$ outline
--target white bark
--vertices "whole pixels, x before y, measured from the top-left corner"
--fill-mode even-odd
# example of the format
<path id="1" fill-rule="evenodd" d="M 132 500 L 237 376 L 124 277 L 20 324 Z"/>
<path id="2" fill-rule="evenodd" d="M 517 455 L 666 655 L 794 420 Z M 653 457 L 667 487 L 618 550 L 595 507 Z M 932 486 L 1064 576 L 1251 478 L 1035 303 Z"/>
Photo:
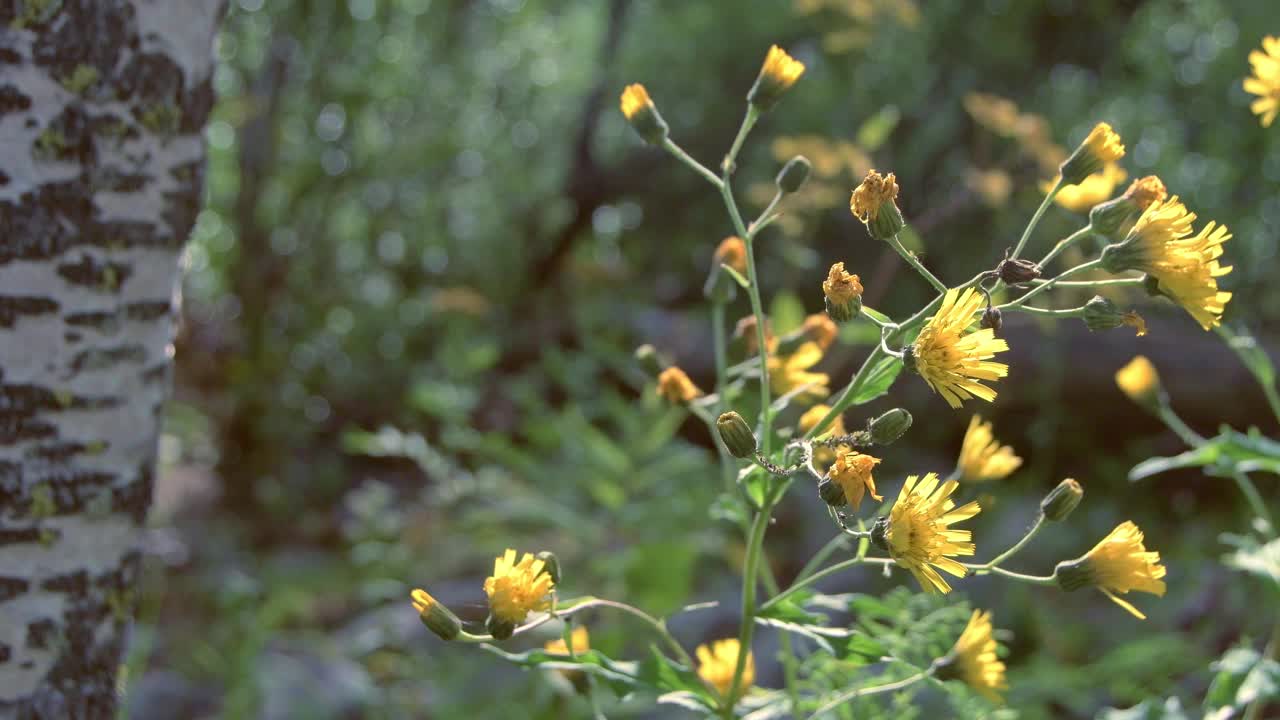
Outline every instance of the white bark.
<path id="1" fill-rule="evenodd" d="M 19 0 L 0 3 L 0 717 L 114 717 L 116 676 L 133 608 L 140 559 L 139 528 L 150 502 L 160 410 L 168 389 L 180 254 L 200 202 L 204 157 L 202 132 L 212 101 L 213 40 L 224 0 Z"/>

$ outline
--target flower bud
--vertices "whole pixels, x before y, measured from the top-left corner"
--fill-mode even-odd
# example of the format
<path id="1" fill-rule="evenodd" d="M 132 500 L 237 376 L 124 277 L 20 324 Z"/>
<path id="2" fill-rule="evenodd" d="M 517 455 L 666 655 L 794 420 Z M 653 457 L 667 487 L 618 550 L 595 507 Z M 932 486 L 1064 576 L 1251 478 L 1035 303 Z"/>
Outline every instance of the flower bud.
<path id="1" fill-rule="evenodd" d="M 1115 373 L 1116 384 L 1126 396 L 1139 405 L 1154 411 L 1161 402 L 1164 391 L 1161 385 L 1159 376 L 1154 366 L 1145 356 L 1139 355 Z"/>
<path id="2" fill-rule="evenodd" d="M 704 288 L 704 294 L 711 302 L 724 304 L 731 301 L 736 297 L 738 282 L 721 266 L 727 266 L 743 276 L 747 273 L 747 254 L 744 242 L 736 236 L 731 236 L 724 239 L 717 247 L 713 256 L 710 270 Z"/>
<path id="3" fill-rule="evenodd" d="M 561 579 L 561 568 L 556 555 L 548 550 L 536 553 L 535 557 L 543 561 L 544 565 L 543 572 L 549 575 L 554 584 L 559 584 Z"/>
<path id="4" fill-rule="evenodd" d="M 983 328 L 989 328 L 998 334 L 1002 328 L 1002 312 L 996 307 L 987 307 L 981 316 L 980 325 Z"/>
<path id="5" fill-rule="evenodd" d="M 888 240 L 896 237 L 905 226 L 905 221 L 895 201 L 899 190 L 894 173 L 883 176 L 871 168 L 861 184 L 853 191 L 850 202 L 851 213 L 865 224 L 872 237 L 879 240 Z"/>
<path id="6" fill-rule="evenodd" d="M 1070 592 L 1097 584 L 1093 572 L 1085 558 L 1081 558 L 1076 560 L 1062 561 L 1055 567 L 1053 578 L 1062 590 Z"/>
<path id="7" fill-rule="evenodd" d="M 818 482 L 818 489 L 820 497 L 827 505 L 834 507 L 841 507 L 847 504 L 847 499 L 844 491 L 842 487 L 828 478 L 824 478 Z"/>
<path id="8" fill-rule="evenodd" d="M 1147 176 L 1134 181 L 1121 197 L 1094 206 L 1089 215 L 1090 225 L 1094 231 L 1112 240 L 1122 240 L 1147 207 L 1154 203 L 1162 202 L 1167 195 L 1167 190 L 1161 180 L 1155 176 Z"/>
<path id="9" fill-rule="evenodd" d="M 716 424 L 721 439 L 732 456 L 742 459 L 749 458 L 756 454 L 757 444 L 756 439 L 750 427 L 742 416 L 736 412 L 731 411 L 721 414 L 718 418 Z"/>
<path id="10" fill-rule="evenodd" d="M 1120 137 L 1107 123 L 1098 123 L 1077 149 L 1061 164 L 1060 169 L 1064 184 L 1071 185 L 1079 183 L 1089 176 L 1099 171 L 1105 163 L 1117 161 L 1124 156 L 1125 150 Z"/>
<path id="11" fill-rule="evenodd" d="M 894 408 L 884 413 L 878 417 L 870 421 L 868 429 L 873 443 L 880 445 L 888 445 L 902 437 L 912 425 L 913 419 L 910 413 L 902 408 Z"/>
<path id="12" fill-rule="evenodd" d="M 889 547 L 887 539 L 887 534 L 890 520 L 888 516 L 882 516 L 877 518 L 870 531 L 870 541 L 875 545 L 882 550 L 888 551 Z"/>
<path id="13" fill-rule="evenodd" d="M 1083 320 L 1089 330 L 1096 331 L 1113 329 L 1123 324 L 1123 314 L 1113 302 L 1103 296 L 1094 296 L 1084 307 Z"/>
<path id="14" fill-rule="evenodd" d="M 491 613 L 486 620 L 486 628 L 490 635 L 496 640 L 505 640 L 509 638 L 513 635 L 516 625 L 515 623 L 510 621 L 501 619 Z"/>
<path id="15" fill-rule="evenodd" d="M 459 619 L 445 606 L 437 601 L 423 589 L 414 589 L 411 593 L 412 603 L 421 620 L 428 629 L 443 640 L 450 641 L 458 637 L 461 631 L 461 624 Z"/>
<path id="16" fill-rule="evenodd" d="M 803 185 L 810 175 L 811 165 L 808 159 L 801 155 L 797 155 L 789 160 L 783 167 L 776 177 L 776 185 L 781 193 L 788 194 L 797 192 Z"/>
<path id="17" fill-rule="evenodd" d="M 828 277 L 822 284 L 825 308 L 829 317 L 837 323 L 850 321 L 860 313 L 862 305 L 861 298 L 864 289 L 857 274 L 846 273 L 843 262 L 837 262 L 830 267 Z"/>
<path id="18" fill-rule="evenodd" d="M 648 143 L 662 146 L 669 133 L 669 127 L 659 113 L 643 85 L 637 83 L 625 87 L 620 99 L 621 110 L 627 120 L 639 135 Z"/>
<path id="19" fill-rule="evenodd" d="M 697 387 L 682 369 L 673 365 L 661 371 L 657 378 L 657 393 L 670 402 L 676 404 L 686 403 L 704 395 L 703 391 Z"/>
<path id="20" fill-rule="evenodd" d="M 1034 261 L 1018 258 L 1005 258 L 996 269 L 1000 279 L 1007 285 L 1019 285 L 1041 277 L 1041 268 Z"/>
<path id="21" fill-rule="evenodd" d="M 805 71 L 805 65 L 797 61 L 776 45 L 772 45 L 768 52 L 757 78 L 747 96 L 747 101 L 759 111 L 763 112 L 772 108 L 785 92 L 793 86 Z"/>
<path id="22" fill-rule="evenodd" d="M 1068 478 L 1062 481 L 1041 500 L 1041 511 L 1047 520 L 1058 522 L 1065 520 L 1080 503 L 1083 496 L 1083 488 L 1076 480 Z"/>
<path id="23" fill-rule="evenodd" d="M 634 356 L 637 362 L 645 373 L 649 376 L 655 378 L 670 364 L 651 344 L 643 344 L 634 350 Z"/>

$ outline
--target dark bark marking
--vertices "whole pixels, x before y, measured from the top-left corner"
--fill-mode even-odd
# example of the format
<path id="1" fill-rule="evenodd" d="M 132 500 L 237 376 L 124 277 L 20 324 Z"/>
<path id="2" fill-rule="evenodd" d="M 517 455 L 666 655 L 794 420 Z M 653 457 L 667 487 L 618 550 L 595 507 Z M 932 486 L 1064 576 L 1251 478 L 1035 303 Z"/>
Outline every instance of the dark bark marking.
<path id="1" fill-rule="evenodd" d="M 74 373 L 107 369 L 124 362 L 135 363 L 143 363 L 147 357 L 146 348 L 140 344 L 127 344 L 121 346 L 106 348 L 94 348 L 82 351 L 75 356 L 70 365 L 70 369 Z"/>
<path id="2" fill-rule="evenodd" d="M 150 322 L 170 314 L 172 310 L 172 303 L 168 300 L 161 300 L 157 301 L 142 301 L 129 304 L 124 309 L 129 320 L 145 322 Z"/>
<path id="3" fill-rule="evenodd" d="M 27 628 L 26 646 L 35 649 L 47 649 L 50 645 L 57 633 L 57 628 L 55 622 L 51 619 L 47 618 L 43 618 L 29 624 Z"/>
<path id="4" fill-rule="evenodd" d="M 81 255 L 78 261 L 58 264 L 57 273 L 72 284 L 113 292 L 121 288 L 132 272 L 131 266 L 110 261 L 101 262 L 86 253 Z"/>
<path id="5" fill-rule="evenodd" d="M 31 106 L 31 101 L 30 97 L 23 93 L 14 85 L 5 85 L 0 87 L 0 117 L 10 113 L 29 110 Z"/>
<path id="6" fill-rule="evenodd" d="M 0 296 L 0 327 L 7 328 L 12 328 L 20 315 L 36 315 L 56 312 L 59 308 L 59 304 L 55 301 L 46 297 L 24 296 Z"/>
<path id="7" fill-rule="evenodd" d="M 154 473 L 150 464 L 144 464 L 139 469 L 137 477 L 131 482 L 125 485 L 112 488 L 112 510 L 116 512 L 127 513 L 139 524 L 144 523 L 152 500 L 154 483 Z"/>
<path id="8" fill-rule="evenodd" d="M 0 576 L 0 604 L 29 590 L 30 584 L 27 580 L 15 577 Z"/>
<path id="9" fill-rule="evenodd" d="M 78 570 L 73 572 L 48 578 L 41 584 L 41 588 L 47 591 L 71 593 L 77 595 L 84 595 L 89 589 L 89 577 L 86 570 Z"/>

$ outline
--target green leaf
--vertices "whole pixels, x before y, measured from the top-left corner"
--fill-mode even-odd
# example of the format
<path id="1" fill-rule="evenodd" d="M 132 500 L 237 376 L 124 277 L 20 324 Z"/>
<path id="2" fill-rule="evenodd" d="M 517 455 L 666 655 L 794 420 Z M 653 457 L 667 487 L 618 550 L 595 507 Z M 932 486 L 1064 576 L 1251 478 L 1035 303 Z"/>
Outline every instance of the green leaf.
<path id="1" fill-rule="evenodd" d="M 783 291 L 774 296 L 769 309 L 769 320 L 771 328 L 775 336 L 781 337 L 802 326 L 806 313 L 803 303 L 795 293 Z"/>
<path id="2" fill-rule="evenodd" d="M 1274 365 L 1267 354 L 1259 345 L 1257 341 L 1247 329 L 1235 331 L 1223 326 L 1218 329 L 1219 333 L 1255 377 L 1261 385 L 1274 388 L 1276 380 L 1276 371 Z"/>
<path id="3" fill-rule="evenodd" d="M 1227 566 L 1261 577 L 1269 581 L 1280 591 L 1280 539 L 1275 539 L 1265 544 L 1259 544 L 1255 538 L 1244 536 L 1230 536 L 1223 539 L 1236 545 L 1238 549 L 1222 559 Z"/>
<path id="4" fill-rule="evenodd" d="M 1132 482 L 1171 470 L 1190 467 L 1204 467 L 1207 474 L 1228 477 L 1236 473 L 1265 472 L 1280 475 L 1280 443 L 1263 436 L 1255 427 L 1247 433 L 1241 433 L 1223 425 L 1218 435 L 1207 440 L 1198 447 L 1175 456 L 1151 458 L 1140 463 L 1130 470 L 1129 477 Z"/>
<path id="5" fill-rule="evenodd" d="M 1190 720 L 1190 716 L 1184 710 L 1180 700 L 1176 697 L 1171 697 L 1164 700 L 1149 699 L 1132 708 L 1122 709 L 1109 708 L 1102 711 L 1098 716 L 1098 720 Z"/>
<path id="6" fill-rule="evenodd" d="M 852 636 L 854 631 L 844 628 L 834 628 L 818 624 L 794 622 L 757 616 L 756 621 L 761 624 L 803 636 L 813 641 L 826 652 L 836 655 L 836 646 L 832 644 L 832 639 L 842 640 Z"/>
<path id="7" fill-rule="evenodd" d="M 1204 706 L 1206 711 L 1217 710 L 1224 708 L 1241 709 L 1256 701 L 1268 701 L 1280 696 L 1280 663 L 1262 656 L 1254 649 L 1243 646 L 1230 649 L 1211 666 L 1216 674 L 1206 695 Z M 1232 713 L 1221 713 L 1220 717 L 1231 717 Z"/>
<path id="8" fill-rule="evenodd" d="M 871 317 L 879 322 L 887 324 L 893 323 L 893 321 L 886 315 L 863 304 L 861 311 L 862 313 Z"/>
<path id="9" fill-rule="evenodd" d="M 749 289 L 750 285 L 749 280 L 733 268 L 728 265 L 722 263 L 720 267 L 724 271 L 730 275 L 743 289 Z"/>
<path id="10" fill-rule="evenodd" d="M 691 701 L 697 706 L 712 708 L 716 707 L 716 700 L 705 685 L 692 669 L 670 659 L 658 651 L 656 647 L 650 646 L 650 654 L 639 666 L 638 681 L 663 693 L 676 695 L 665 701 L 680 704 Z"/>
<path id="11" fill-rule="evenodd" d="M 893 357 L 886 357 L 881 359 L 870 369 L 852 397 L 852 404 L 858 405 L 867 403 L 887 393 L 889 389 L 903 368 L 903 364 L 900 359 Z"/>
<path id="12" fill-rule="evenodd" d="M 826 617 L 805 610 L 804 606 L 816 593 L 810 589 L 803 589 L 760 611 L 757 617 L 777 620 L 810 624 L 823 622 Z"/>
<path id="13" fill-rule="evenodd" d="M 638 677 L 642 672 L 639 664 L 634 662 L 614 661 L 597 650 L 582 652 L 571 658 L 564 655 L 554 655 L 542 649 L 534 649 L 521 653 L 510 653 L 492 645 L 484 644 L 482 648 L 510 662 L 523 667 L 547 670 L 576 670 L 591 674 L 603 680 L 620 697 L 624 697 L 639 687 L 650 684 Z"/>
<path id="14" fill-rule="evenodd" d="M 857 130 L 855 142 L 863 149 L 870 153 L 879 148 L 888 138 L 900 120 L 900 112 L 895 105 L 889 105 L 884 107 L 865 121 Z"/>
<path id="15" fill-rule="evenodd" d="M 748 499 L 756 509 L 762 508 L 767 494 L 772 486 L 773 476 L 761 467 L 753 464 L 745 467 L 739 472 L 738 483 Z"/>

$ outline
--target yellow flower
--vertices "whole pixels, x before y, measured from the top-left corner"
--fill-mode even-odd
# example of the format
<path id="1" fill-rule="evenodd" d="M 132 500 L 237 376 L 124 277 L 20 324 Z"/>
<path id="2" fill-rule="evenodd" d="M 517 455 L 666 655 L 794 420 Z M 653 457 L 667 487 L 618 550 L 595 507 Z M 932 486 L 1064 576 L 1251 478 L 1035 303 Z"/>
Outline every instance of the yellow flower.
<path id="1" fill-rule="evenodd" d="M 876 170 L 870 169 L 860 185 L 853 191 L 850 201 L 850 209 L 852 214 L 864 223 L 869 223 L 877 219 L 884 203 L 891 203 L 895 201 L 899 191 L 894 172 L 882 177 Z"/>
<path id="2" fill-rule="evenodd" d="M 1106 122 L 1096 124 L 1082 143 L 1059 167 L 1065 185 L 1071 185 L 1079 183 L 1100 170 L 1108 163 L 1113 163 L 1125 155 L 1125 149 L 1120 137 Z"/>
<path id="3" fill-rule="evenodd" d="M 696 386 L 682 369 L 676 366 L 671 366 L 662 371 L 659 375 L 657 381 L 657 391 L 660 396 L 673 403 L 685 403 L 703 395 L 703 391 Z"/>
<path id="4" fill-rule="evenodd" d="M 1136 403 L 1146 406 L 1155 404 L 1161 389 L 1160 378 L 1153 364 L 1144 356 L 1138 355 L 1123 367 L 1115 373 L 1115 381 L 1123 393 Z"/>
<path id="5" fill-rule="evenodd" d="M 620 110 L 628 121 L 635 119 L 640 112 L 652 109 L 654 105 L 644 85 L 637 83 L 626 86 L 620 98 Z"/>
<path id="6" fill-rule="evenodd" d="M 747 255 L 744 241 L 736 236 L 731 236 L 724 239 L 717 248 L 714 255 L 715 263 L 726 265 L 743 275 L 747 274 Z"/>
<path id="7" fill-rule="evenodd" d="M 1162 579 L 1166 574 L 1166 568 L 1160 564 L 1159 552 L 1145 550 L 1143 532 L 1131 521 L 1124 521 L 1082 558 L 1061 563 L 1055 570 L 1055 577 L 1063 588 L 1070 591 L 1089 585 L 1095 586 L 1119 605 L 1140 619 L 1147 617 L 1130 603 L 1117 596 L 1134 590 L 1161 596 L 1165 595 L 1166 585 Z"/>
<path id="8" fill-rule="evenodd" d="M 827 315 L 819 313 L 807 315 L 804 321 L 801 330 L 802 335 L 809 340 L 817 344 L 824 352 L 829 349 L 836 339 L 838 332 L 837 326 Z"/>
<path id="9" fill-rule="evenodd" d="M 669 129 L 643 85 L 637 83 L 626 86 L 620 97 L 620 109 L 626 119 L 644 140 L 652 144 L 661 144 L 667 137 Z"/>
<path id="10" fill-rule="evenodd" d="M 1105 247 L 1102 258 L 1103 267 L 1112 273 L 1138 269 L 1155 279 L 1159 290 L 1186 310 L 1206 331 L 1219 325 L 1222 313 L 1233 294 L 1219 290 L 1217 280 L 1231 271 L 1233 267 L 1220 265 L 1219 259 L 1223 251 L 1222 245 L 1232 237 L 1226 226 L 1210 222 L 1194 235 L 1192 224 L 1196 218 L 1179 200 L 1176 195 L 1161 203 L 1154 203 L 1143 212 L 1123 242 Z"/>
<path id="11" fill-rule="evenodd" d="M 1127 178 L 1127 172 L 1114 162 L 1105 165 L 1103 169 L 1088 176 L 1079 183 L 1062 187 L 1054 199 L 1057 204 L 1073 212 L 1086 214 L 1092 207 L 1109 199 L 1112 195 L 1116 186 Z M 1046 193 L 1052 186 L 1052 182 L 1043 182 L 1041 186 Z"/>
<path id="12" fill-rule="evenodd" d="M 748 102 L 763 112 L 773 106 L 782 95 L 794 85 L 805 71 L 805 65 L 793 58 L 777 45 L 773 45 L 769 50 L 758 76 L 747 97 Z"/>
<path id="13" fill-rule="evenodd" d="M 1253 70 L 1253 76 L 1244 79 L 1243 87 L 1246 92 L 1259 96 L 1251 105 L 1251 111 L 1260 117 L 1262 127 L 1270 127 L 1280 109 L 1280 38 L 1272 36 L 1265 36 L 1262 42 L 1263 51 L 1256 50 L 1250 51 L 1249 60 Z"/>
<path id="14" fill-rule="evenodd" d="M 730 692 L 741 646 L 736 638 L 717 640 L 710 644 L 702 644 L 696 648 L 695 653 L 699 663 L 698 672 L 699 677 L 723 696 Z M 755 677 L 754 660 L 752 653 L 748 650 L 746 659 L 740 682 L 740 688 L 743 692 L 752 685 Z"/>
<path id="15" fill-rule="evenodd" d="M 571 632 L 569 646 L 564 641 L 562 637 L 548 642 L 544 645 L 545 652 L 561 655 L 570 655 L 570 646 L 574 655 L 590 651 L 589 634 L 587 626 L 577 625 Z"/>
<path id="16" fill-rule="evenodd" d="M 996 353 L 1009 350 L 1004 339 L 995 338 L 993 329 L 985 328 L 966 334 L 973 321 L 973 317 L 983 302 L 983 296 L 971 287 L 962 292 L 952 288 L 947 291 L 937 312 L 927 323 L 909 350 L 914 368 L 935 391 L 941 394 L 951 407 L 959 408 L 963 400 L 975 397 L 991 401 L 997 396 L 996 391 L 982 384 L 982 380 L 994 380 L 1007 376 L 1007 364 L 989 361 Z"/>
<path id="17" fill-rule="evenodd" d="M 880 459 L 848 449 L 843 449 L 837 455 L 836 461 L 830 466 L 828 475 L 831 481 L 840 486 L 847 500 L 857 512 L 865 493 L 869 493 L 874 500 L 882 501 L 883 497 L 878 495 L 874 479 L 871 474 L 874 467 L 881 462 Z"/>
<path id="18" fill-rule="evenodd" d="M 809 369 L 822 360 L 823 350 L 815 342 L 805 342 L 789 355 L 781 356 L 774 354 L 768 356 L 768 367 L 771 390 L 777 396 L 785 395 L 801 387 L 809 386 L 799 394 L 801 398 L 817 399 L 829 395 L 829 377 L 826 373 L 808 372 Z"/>
<path id="19" fill-rule="evenodd" d="M 978 502 L 970 502 L 958 508 L 950 497 L 958 487 L 958 481 L 950 480 L 940 484 L 936 473 L 929 473 L 921 479 L 914 475 L 908 477 L 887 519 L 887 527 L 883 531 L 883 545 L 897 564 L 909 570 L 925 591 L 931 593 L 947 593 L 952 589 L 934 567 L 958 577 L 965 577 L 966 569 L 951 556 L 973 556 L 975 549 L 969 530 L 952 530 L 949 525 L 971 518 L 980 512 Z M 877 530 L 872 531 L 875 540 Z"/>
<path id="20" fill-rule="evenodd" d="M 832 408 L 827 405 L 818 403 L 801 415 L 798 424 L 799 429 L 802 434 L 806 434 L 822 420 Z M 835 449 L 824 447 L 815 447 L 813 451 L 813 458 L 814 466 L 820 468 L 828 467 L 835 462 L 837 450 L 846 446 L 839 446 Z M 826 431 L 814 439 L 819 440 L 835 436 L 847 434 L 842 415 L 837 415 Z"/>
<path id="21" fill-rule="evenodd" d="M 1022 459 L 1015 454 L 1013 448 L 1006 445 L 1002 446 L 994 436 L 992 423 L 983 421 L 979 415 L 973 415 L 963 440 L 957 467 L 959 479 L 968 482 L 982 482 L 1003 479 L 1015 471 L 1022 463 Z"/>
<path id="22" fill-rule="evenodd" d="M 446 641 L 455 639 L 461 633 L 461 622 L 449 609 L 421 588 L 412 590 L 411 599 L 414 608 L 424 625 L 435 634 Z"/>
<path id="23" fill-rule="evenodd" d="M 495 559 L 493 574 L 485 580 L 484 589 L 488 597 L 492 614 L 501 621 L 514 624 L 522 623 L 530 611 L 541 611 L 550 608 L 550 594 L 554 588 L 552 577 L 545 570 L 545 562 L 529 553 L 524 553 L 517 563 L 517 550 L 507 549 L 504 554 Z"/>
<path id="24" fill-rule="evenodd" d="M 979 693 L 996 703 L 1002 701 L 999 691 L 1008 688 L 1005 675 L 1006 667 L 997 657 L 997 644 L 994 638 L 990 612 L 975 610 L 968 623 L 952 650 L 955 665 L 953 674 Z"/>

